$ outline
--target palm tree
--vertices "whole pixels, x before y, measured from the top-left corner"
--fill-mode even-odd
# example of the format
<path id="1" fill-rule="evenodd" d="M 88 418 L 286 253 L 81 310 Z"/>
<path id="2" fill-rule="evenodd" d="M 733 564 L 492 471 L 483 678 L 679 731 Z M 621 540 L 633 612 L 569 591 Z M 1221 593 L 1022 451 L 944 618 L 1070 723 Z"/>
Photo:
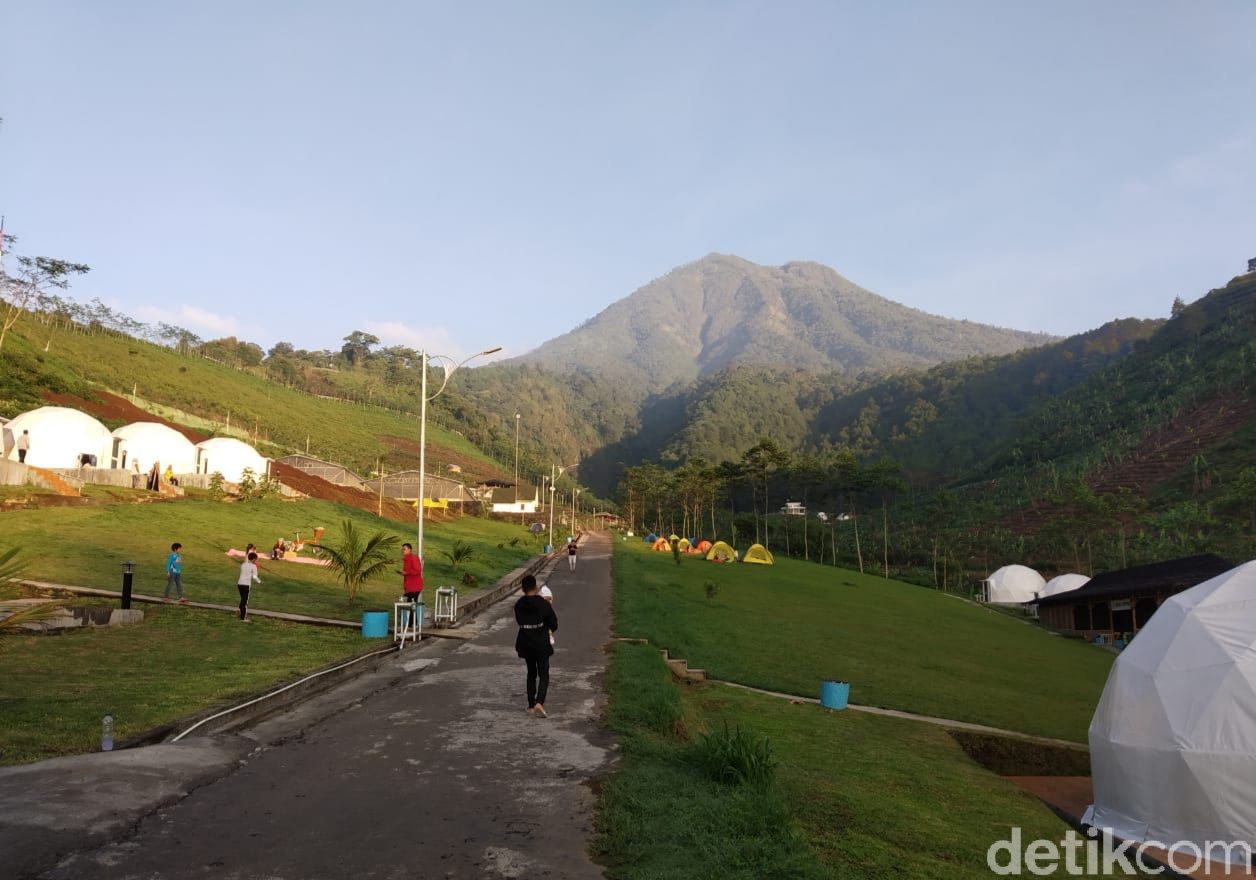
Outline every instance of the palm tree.
<path id="1" fill-rule="evenodd" d="M 461 566 L 463 562 L 472 556 L 474 552 L 474 548 L 470 545 L 461 541 L 455 541 L 450 550 L 441 551 L 450 561 L 455 574 Z"/>
<path id="2" fill-rule="evenodd" d="M 377 532 L 365 541 L 356 529 L 352 520 L 345 519 L 343 523 L 341 540 L 338 545 L 324 542 L 316 548 L 316 553 L 325 560 L 328 568 L 334 573 L 346 589 L 350 603 L 356 601 L 358 590 L 366 581 L 382 573 L 395 563 L 395 548 L 399 539 L 395 534 Z"/>
<path id="3" fill-rule="evenodd" d="M 0 620 L 0 630 L 14 628 L 23 623 L 46 618 L 50 613 L 64 605 L 65 601 L 50 601 L 22 609 Z M 26 566 L 25 561 L 18 558 L 20 548 L 13 547 L 0 553 L 0 585 L 15 582 Z"/>

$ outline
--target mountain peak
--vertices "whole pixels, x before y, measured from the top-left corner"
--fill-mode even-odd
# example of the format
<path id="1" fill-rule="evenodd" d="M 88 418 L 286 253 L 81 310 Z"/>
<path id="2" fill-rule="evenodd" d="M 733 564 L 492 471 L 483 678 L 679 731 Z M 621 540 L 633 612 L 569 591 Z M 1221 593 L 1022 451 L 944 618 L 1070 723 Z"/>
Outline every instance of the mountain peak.
<path id="1" fill-rule="evenodd" d="M 639 374 L 647 386 L 657 390 L 715 372 L 735 363 L 854 371 L 922 367 L 978 355 L 1002 354 L 1049 341 L 1051 337 L 933 316 L 888 300 L 858 286 L 824 264 L 795 260 L 778 267 L 762 266 L 738 256 L 714 252 L 675 269 L 611 305 L 577 329 L 548 342 L 518 360 L 561 371 L 576 369 L 622 375 Z"/>

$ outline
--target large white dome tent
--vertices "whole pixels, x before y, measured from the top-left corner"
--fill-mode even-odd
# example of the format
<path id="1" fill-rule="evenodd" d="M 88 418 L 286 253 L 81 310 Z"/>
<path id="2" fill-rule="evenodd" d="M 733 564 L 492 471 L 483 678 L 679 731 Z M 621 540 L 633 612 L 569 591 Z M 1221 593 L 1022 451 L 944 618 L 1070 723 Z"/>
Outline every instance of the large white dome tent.
<path id="1" fill-rule="evenodd" d="M 153 422 L 136 422 L 117 429 L 112 434 L 118 442 L 114 456 L 115 466 L 120 468 L 135 469 L 145 473 L 156 463 L 163 472 L 169 466 L 175 474 L 195 473 L 197 461 L 197 447 L 182 434 L 167 425 Z"/>
<path id="2" fill-rule="evenodd" d="M 984 601 L 994 604 L 1020 604 L 1033 602 L 1045 587 L 1046 581 L 1037 571 L 1022 565 L 1015 564 L 1004 566 L 998 569 L 982 582 L 982 597 Z"/>
<path id="3" fill-rule="evenodd" d="M 268 460 L 260 455 L 253 447 L 237 439 L 220 437 L 208 439 L 197 444 L 197 472 L 206 474 L 221 473 L 226 482 L 239 483 L 246 468 L 251 468 L 256 479 L 260 479 L 267 474 Z"/>
<path id="4" fill-rule="evenodd" d="M 29 433 L 29 450 L 26 457 L 26 464 L 39 468 L 61 469 L 78 468 L 83 455 L 96 456 L 96 467 L 109 468 L 113 439 L 109 429 L 93 417 L 81 411 L 64 407 L 44 406 L 16 416 L 3 426 L 3 441 L 4 457 L 14 461 L 18 460 L 17 441 L 24 431 Z"/>
<path id="5" fill-rule="evenodd" d="M 1095 801 L 1082 820 L 1132 841 L 1248 843 L 1256 849 L 1256 561 L 1250 561 L 1165 600 L 1113 666 L 1090 727 L 1089 736 Z"/>
<path id="6" fill-rule="evenodd" d="M 1046 582 L 1045 586 L 1038 598 L 1043 598 L 1073 591 L 1083 586 L 1092 579 L 1087 576 L 1075 573 L 1065 573 L 1057 576 Z"/>

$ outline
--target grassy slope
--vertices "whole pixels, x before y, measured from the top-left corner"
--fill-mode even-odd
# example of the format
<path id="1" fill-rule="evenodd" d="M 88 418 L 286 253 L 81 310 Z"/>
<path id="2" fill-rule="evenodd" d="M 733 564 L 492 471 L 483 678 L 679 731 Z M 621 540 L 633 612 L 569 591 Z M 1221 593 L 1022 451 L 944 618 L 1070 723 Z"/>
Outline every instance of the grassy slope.
<path id="1" fill-rule="evenodd" d="M 779 558 L 775 566 L 717 565 L 692 556 L 676 567 L 670 555 L 651 552 L 639 541 L 615 542 L 616 624 L 619 635 L 645 637 L 719 678 L 814 698 L 824 678 L 851 680 L 853 701 L 1084 742 L 1091 714 L 1101 692 L 1112 656 L 1080 641 L 1062 639 L 1030 625 L 930 590 L 851 572 Z M 717 595 L 708 601 L 703 587 L 708 580 L 717 585 Z"/>
<path id="2" fill-rule="evenodd" d="M 684 689 L 683 696 L 670 681 L 655 651 L 643 646 L 618 645 L 611 661 L 611 723 L 620 735 L 624 757 L 620 771 L 606 783 L 599 821 L 598 849 L 611 877 L 624 880 L 643 878 L 867 878 L 988 876 L 984 855 L 991 843 L 1006 837 L 1011 826 L 1021 826 L 1025 839 L 1061 839 L 1065 827 L 1034 799 L 970 761 L 943 730 L 928 725 L 849 712 L 836 713 L 712 685 Z M 671 731 L 676 722 L 695 730 L 740 725 L 769 738 L 779 762 L 775 787 L 765 792 L 709 782 L 685 758 L 685 743 Z"/>
<path id="3" fill-rule="evenodd" d="M 118 740 L 314 669 L 369 646 L 357 632 L 260 620 L 244 626 L 228 615 L 179 607 L 146 606 L 143 625 L 87 629 L 57 636 L 0 636 L 0 718 L 0 764 L 13 764 L 99 749 L 102 715 L 115 713 Z"/>
<path id="4" fill-rule="evenodd" d="M 281 536 L 291 539 L 298 532 L 307 539 L 318 525 L 326 528 L 325 541 L 337 541 L 342 520 L 351 519 L 366 535 L 381 529 L 413 542 L 414 526 L 377 518 L 365 512 L 331 503 L 307 499 L 296 503 L 274 500 L 233 503 L 197 500 L 10 511 L 2 514 L 3 546 L 20 545 L 28 562 L 26 578 L 108 589 L 120 589 L 122 561 L 136 561 L 135 591 L 158 596 L 164 588 L 164 563 L 172 541 L 184 543 L 184 589 L 191 599 L 235 605 L 238 601 L 235 583 L 239 562 L 224 555 L 228 548 L 242 549 L 251 541 L 266 550 Z M 344 590 L 321 567 L 263 560 L 262 585 L 255 587 L 251 607 L 341 617 L 390 603 L 400 590 L 400 577 L 390 573 L 365 585 L 355 606 L 349 606 Z M 467 517 L 429 524 L 425 530 L 427 586 L 454 583 L 458 578 L 441 552 L 460 540 L 471 545 L 475 552 L 462 567 L 487 585 L 537 551 L 533 539 L 518 525 Z M 520 538 L 513 548 L 508 542 Z"/>
<path id="5" fill-rule="evenodd" d="M 417 418 L 396 412 L 314 397 L 265 380 L 252 374 L 199 358 L 183 356 L 167 348 L 106 333 L 92 334 L 54 330 L 48 354 L 41 351 L 46 331 L 24 319 L 5 340 L 5 353 L 38 373 L 32 381 L 57 390 L 81 391 L 83 379 L 118 393 L 135 393 L 144 400 L 158 402 L 208 420 L 197 427 L 221 425 L 230 413 L 232 426 L 244 426 L 286 451 L 305 450 L 308 436 L 310 454 L 344 464 L 360 471 L 372 466 L 382 455 L 392 470 L 417 464 L 379 439 L 388 435 L 418 440 Z M 428 421 L 428 456 L 439 460 L 447 451 L 479 461 L 484 473 L 500 473 L 503 468 L 459 436 Z M 0 399 L 0 414 L 12 416 L 28 407 Z M 31 345 L 32 335 L 40 344 Z"/>
<path id="6" fill-rule="evenodd" d="M 178 607 L 143 605 L 145 624 L 127 628 L 82 630 L 59 636 L 0 636 L 0 761 L 17 763 L 96 748 L 101 715 L 114 711 L 122 738 L 343 657 L 367 645 L 357 632 L 287 624 L 255 618 L 245 627 L 230 615 Z M 27 578 L 119 590 L 122 560 L 138 562 L 135 586 L 138 593 L 159 595 L 164 587 L 163 563 L 172 539 L 184 543 L 184 585 L 190 599 L 235 605 L 239 599 L 234 585 L 239 563 L 222 554 L 229 545 L 241 548 L 250 540 L 266 548 L 278 535 L 310 534 L 315 524 L 328 526 L 328 540 L 337 538 L 340 521 L 348 517 L 369 534 L 379 528 L 412 539 L 412 526 L 376 518 L 355 509 L 320 501 L 227 503 L 189 500 L 146 504 L 106 503 L 90 507 L 13 510 L 0 515 L 4 533 L 0 547 L 23 546 Z M 251 600 L 251 607 L 353 619 L 366 607 L 388 607 L 399 591 L 399 577 L 391 572 L 366 586 L 353 606 L 329 573 L 317 567 L 266 561 Z M 449 562 L 439 555 L 457 539 L 473 545 L 475 553 L 463 567 L 488 584 L 534 553 L 534 544 L 519 526 L 466 517 L 430 525 L 426 532 L 428 586 L 456 582 Z"/>

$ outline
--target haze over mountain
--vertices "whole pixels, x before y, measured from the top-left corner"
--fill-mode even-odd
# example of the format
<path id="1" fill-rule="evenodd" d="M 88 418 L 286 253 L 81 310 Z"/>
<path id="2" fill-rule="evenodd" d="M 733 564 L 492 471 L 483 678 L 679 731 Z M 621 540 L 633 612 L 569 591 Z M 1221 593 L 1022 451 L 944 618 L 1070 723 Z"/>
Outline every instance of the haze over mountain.
<path id="1" fill-rule="evenodd" d="M 825 265 L 795 261 L 779 267 L 764 267 L 733 255 L 711 254 L 647 284 L 578 327 L 513 360 L 515 364 L 537 365 L 561 375 L 577 369 L 626 377 L 636 373 L 654 392 L 741 364 L 850 372 L 924 367 L 974 356 L 1004 354 L 1053 341 L 1051 336 L 935 316 L 895 303 L 856 285 Z"/>

